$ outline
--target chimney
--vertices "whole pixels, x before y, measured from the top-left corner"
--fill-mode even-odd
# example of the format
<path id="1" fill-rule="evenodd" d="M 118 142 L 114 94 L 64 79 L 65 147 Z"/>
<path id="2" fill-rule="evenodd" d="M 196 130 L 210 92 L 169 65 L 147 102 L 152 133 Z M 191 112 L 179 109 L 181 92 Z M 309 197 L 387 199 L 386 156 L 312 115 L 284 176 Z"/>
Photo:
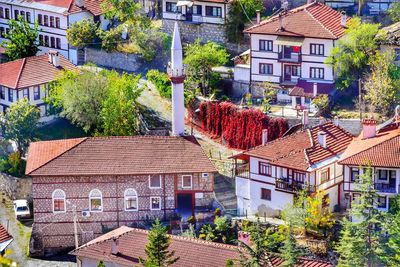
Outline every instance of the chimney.
<path id="1" fill-rule="evenodd" d="M 119 253 L 118 240 L 115 236 L 112 240 L 111 251 L 111 252 L 113 255 L 117 255 Z"/>
<path id="2" fill-rule="evenodd" d="M 326 121 L 324 117 L 320 116 L 319 119 L 319 125 L 321 125 L 325 123 Z"/>
<path id="3" fill-rule="evenodd" d="M 263 129 L 262 132 L 262 145 L 266 145 L 268 141 L 268 129 Z"/>
<path id="4" fill-rule="evenodd" d="M 257 18 L 257 25 L 260 24 L 261 20 L 261 17 L 260 10 L 256 10 Z"/>
<path id="5" fill-rule="evenodd" d="M 283 15 L 281 12 L 279 15 L 279 27 L 278 31 L 284 31 L 283 22 Z"/>
<path id="6" fill-rule="evenodd" d="M 313 97 L 316 97 L 318 94 L 318 84 L 317 83 L 313 83 Z"/>
<path id="7" fill-rule="evenodd" d="M 309 115 L 308 110 L 303 110 L 303 114 L 302 121 L 303 127 L 306 128 L 309 126 Z"/>
<path id="8" fill-rule="evenodd" d="M 316 0 L 307 0 L 307 4 L 310 4 L 314 2 Z"/>
<path id="9" fill-rule="evenodd" d="M 334 125 L 339 126 L 339 120 L 338 116 L 335 116 L 334 119 Z"/>
<path id="10" fill-rule="evenodd" d="M 343 11 L 341 13 L 341 26 L 345 28 L 346 27 L 347 19 L 346 13 L 347 12 Z"/>
<path id="11" fill-rule="evenodd" d="M 324 148 L 328 147 L 327 146 L 326 139 L 326 133 L 322 131 L 319 131 L 318 134 L 318 142 L 320 145 L 321 146 Z"/>
<path id="12" fill-rule="evenodd" d="M 75 0 L 75 5 L 78 7 L 83 8 L 84 6 L 84 1 L 86 0 Z"/>
<path id="13" fill-rule="evenodd" d="M 366 139 L 375 137 L 376 133 L 376 131 L 377 121 L 373 119 L 364 119 L 362 122 L 363 129 L 362 130 L 363 139 Z"/>
<path id="14" fill-rule="evenodd" d="M 56 67 L 58 68 L 60 65 L 60 57 L 58 52 L 54 50 L 51 50 L 48 52 L 49 56 L 49 63 L 50 63 Z"/>

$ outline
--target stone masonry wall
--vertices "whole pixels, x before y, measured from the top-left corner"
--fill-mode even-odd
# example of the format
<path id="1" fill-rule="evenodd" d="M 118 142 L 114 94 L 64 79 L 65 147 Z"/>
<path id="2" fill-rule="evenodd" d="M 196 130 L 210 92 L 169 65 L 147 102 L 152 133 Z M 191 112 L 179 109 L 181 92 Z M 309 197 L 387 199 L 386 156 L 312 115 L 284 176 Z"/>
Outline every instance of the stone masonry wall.
<path id="1" fill-rule="evenodd" d="M 20 178 L 14 177 L 4 173 L 0 173 L 0 192 L 6 195 L 9 199 L 13 200 L 18 199 L 25 199 L 30 200 L 31 198 L 31 188 L 32 180 L 29 178 Z"/>
<path id="2" fill-rule="evenodd" d="M 34 210 L 34 220 L 30 250 L 32 255 L 43 253 L 48 254 L 64 250 L 74 246 L 74 232 L 73 228 L 74 208 L 77 215 L 79 244 L 81 245 L 101 235 L 106 231 L 123 225 L 132 226 L 137 226 L 148 220 L 169 218 L 175 211 L 176 205 L 175 194 L 188 189 L 182 187 L 182 175 L 167 174 L 162 176 L 162 189 L 149 189 L 149 175 L 137 176 L 103 176 L 81 177 L 34 177 L 32 186 Z M 199 174 L 191 174 L 193 178 L 191 192 L 204 192 L 205 200 L 200 200 L 196 200 L 196 206 L 206 204 L 205 201 L 213 201 L 206 195 L 213 191 L 213 177 L 211 173 L 208 178 L 204 178 Z M 81 212 L 89 208 L 89 192 L 94 189 L 102 191 L 103 205 L 103 212 L 91 212 L 90 217 L 82 217 Z M 55 189 L 62 189 L 66 195 L 66 212 L 60 213 L 53 213 L 52 194 Z M 124 193 L 127 188 L 134 188 L 138 195 L 138 211 L 125 211 Z M 157 196 L 161 198 L 161 210 L 150 210 L 150 196 Z"/>

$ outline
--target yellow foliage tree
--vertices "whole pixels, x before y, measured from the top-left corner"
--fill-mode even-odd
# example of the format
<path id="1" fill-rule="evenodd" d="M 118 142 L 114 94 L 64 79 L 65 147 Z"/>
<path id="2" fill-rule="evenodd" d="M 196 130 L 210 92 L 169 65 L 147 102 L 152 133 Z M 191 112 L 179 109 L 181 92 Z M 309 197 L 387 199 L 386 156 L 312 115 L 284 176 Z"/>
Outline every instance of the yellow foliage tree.
<path id="1" fill-rule="evenodd" d="M 306 198 L 306 216 L 305 220 L 307 228 L 315 230 L 322 230 L 327 229 L 332 227 L 334 223 L 333 215 L 329 209 L 329 198 L 325 197 L 326 194 L 324 190 L 318 190 L 315 194 L 311 195 Z"/>

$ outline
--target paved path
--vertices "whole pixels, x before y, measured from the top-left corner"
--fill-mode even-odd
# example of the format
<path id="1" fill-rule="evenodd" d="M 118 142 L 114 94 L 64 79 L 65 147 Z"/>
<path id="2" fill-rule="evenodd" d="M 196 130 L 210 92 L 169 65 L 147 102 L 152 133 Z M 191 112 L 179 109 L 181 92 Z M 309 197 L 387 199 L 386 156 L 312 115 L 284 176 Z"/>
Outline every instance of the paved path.
<path id="1" fill-rule="evenodd" d="M 21 223 L 16 220 L 12 209 L 12 205 L 11 201 L 7 201 L 4 205 L 1 201 L 0 204 L 0 223 L 6 228 L 8 224 L 8 229 L 9 233 L 13 236 L 14 240 L 13 239 L 12 243 L 6 248 L 12 251 L 12 254 L 8 257 L 17 262 L 18 266 L 25 267 L 74 267 L 78 265 L 74 262 L 66 261 L 61 261 L 64 260 L 60 258 L 54 259 L 46 259 L 48 260 L 35 259 L 27 257 L 27 251 L 31 229 L 31 223 L 29 222 Z"/>

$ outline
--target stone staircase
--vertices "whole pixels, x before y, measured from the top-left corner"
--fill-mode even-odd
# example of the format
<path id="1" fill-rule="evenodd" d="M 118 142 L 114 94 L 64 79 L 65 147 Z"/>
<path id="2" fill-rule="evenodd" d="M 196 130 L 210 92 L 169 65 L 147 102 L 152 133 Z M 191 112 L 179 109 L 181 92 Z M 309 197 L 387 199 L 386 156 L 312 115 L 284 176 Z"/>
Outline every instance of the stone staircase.
<path id="1" fill-rule="evenodd" d="M 215 196 L 218 202 L 222 205 L 224 210 L 232 209 L 236 209 L 237 207 L 237 199 L 235 193 L 235 188 L 234 179 L 229 177 L 224 176 L 220 174 L 215 175 L 214 184 L 214 188 Z"/>

